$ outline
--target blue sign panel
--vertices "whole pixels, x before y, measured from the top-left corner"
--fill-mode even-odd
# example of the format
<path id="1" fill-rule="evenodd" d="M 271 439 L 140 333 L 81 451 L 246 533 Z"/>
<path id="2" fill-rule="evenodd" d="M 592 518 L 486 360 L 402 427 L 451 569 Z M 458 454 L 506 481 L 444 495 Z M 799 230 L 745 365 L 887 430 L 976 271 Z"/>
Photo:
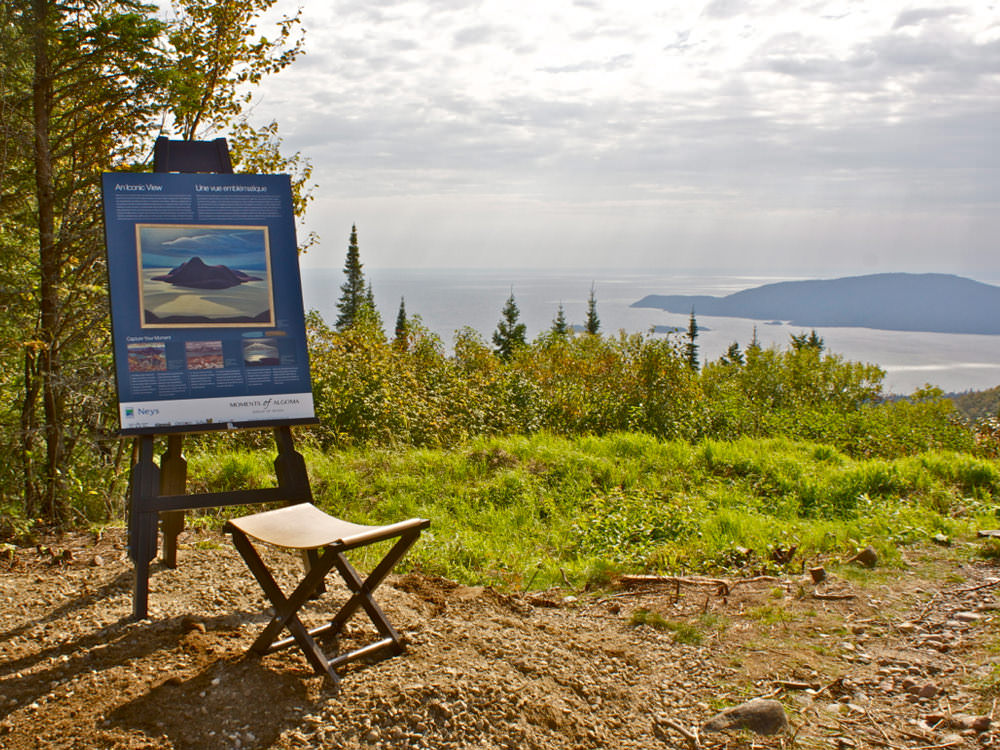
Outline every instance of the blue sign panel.
<path id="1" fill-rule="evenodd" d="M 288 175 L 113 173 L 102 176 L 117 385 L 122 433 L 133 434 L 314 421 L 314 416 L 290 182 Z"/>

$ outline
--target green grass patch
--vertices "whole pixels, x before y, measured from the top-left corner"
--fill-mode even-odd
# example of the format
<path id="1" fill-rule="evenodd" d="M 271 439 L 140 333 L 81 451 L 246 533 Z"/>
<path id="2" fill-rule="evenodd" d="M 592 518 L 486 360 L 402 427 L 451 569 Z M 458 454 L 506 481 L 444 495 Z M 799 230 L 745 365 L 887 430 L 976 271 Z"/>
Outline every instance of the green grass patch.
<path id="1" fill-rule="evenodd" d="M 787 439 L 686 442 L 658 440 L 644 434 L 621 433 L 598 437 L 561 437 L 548 434 L 476 439 L 447 448 L 358 448 L 327 452 L 304 447 L 316 504 L 335 515 L 360 523 L 386 523 L 417 515 L 433 522 L 402 565 L 472 584 L 488 584 L 515 590 L 570 584 L 576 588 L 605 588 L 620 572 L 716 573 L 796 571 L 819 555 L 844 559 L 870 543 L 879 553 L 879 572 L 901 566 L 900 547 L 928 542 L 938 532 L 956 540 L 967 536 L 995 507 L 1000 494 L 998 462 L 944 451 L 897 459 L 854 459 L 829 446 Z M 215 491 L 274 485 L 273 457 L 265 451 L 245 453 L 219 449 L 188 456 L 191 491 Z M 196 513 L 197 523 L 213 525 L 232 513 L 252 512 L 254 507 Z M 794 547 L 797 552 L 787 561 L 775 553 Z M 362 553 L 357 561 L 364 566 L 373 553 Z"/>
<path id="2" fill-rule="evenodd" d="M 675 642 L 687 645 L 700 645 L 705 637 L 699 628 L 687 622 L 667 619 L 661 615 L 644 608 L 634 610 L 630 618 L 630 624 L 635 627 L 645 626 L 671 633 Z"/>

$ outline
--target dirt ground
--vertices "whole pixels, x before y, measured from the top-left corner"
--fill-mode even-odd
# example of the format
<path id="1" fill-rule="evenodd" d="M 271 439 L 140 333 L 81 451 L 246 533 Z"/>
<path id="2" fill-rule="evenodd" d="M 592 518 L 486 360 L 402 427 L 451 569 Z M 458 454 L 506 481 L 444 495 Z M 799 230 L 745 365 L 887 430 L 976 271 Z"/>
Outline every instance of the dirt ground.
<path id="1" fill-rule="evenodd" d="M 131 622 L 132 570 L 121 531 L 53 538 L 40 545 L 0 551 L 0 748 L 35 748 L 645 748 L 1000 748 L 1000 731 L 992 721 L 1000 682 L 999 568 L 975 560 L 961 547 L 905 549 L 906 569 L 875 569 L 858 576 L 833 575 L 817 586 L 808 574 L 779 579 L 730 580 L 728 588 L 697 581 L 587 592 L 560 590 L 513 595 L 413 573 L 389 578 L 377 597 L 408 643 L 406 655 L 345 669 L 339 695 L 310 670 L 300 652 L 291 648 L 259 659 L 245 652 L 266 619 L 260 590 L 225 537 L 206 531 L 185 531 L 176 570 L 154 565 L 148 621 Z M 781 735 L 761 736 L 746 730 L 707 733 L 701 727 L 717 710 L 757 697 L 775 698 L 784 706 L 790 725 Z M 311 606 L 309 623 L 335 612 L 344 589 L 335 587 Z M 294 556 L 270 556 L 287 582 L 300 570 Z M 353 621 L 350 641 L 368 636 L 363 615 Z"/>

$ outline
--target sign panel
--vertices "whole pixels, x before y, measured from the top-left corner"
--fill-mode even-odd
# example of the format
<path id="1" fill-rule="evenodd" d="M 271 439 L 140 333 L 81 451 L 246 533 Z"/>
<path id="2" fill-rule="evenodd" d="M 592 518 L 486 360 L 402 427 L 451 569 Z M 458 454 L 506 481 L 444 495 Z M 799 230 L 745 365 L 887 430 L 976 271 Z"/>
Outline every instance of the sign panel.
<path id="1" fill-rule="evenodd" d="M 102 177 L 118 399 L 122 433 L 130 434 L 315 421 L 314 414 L 289 176 L 283 175 L 134 173 L 108 173 Z"/>

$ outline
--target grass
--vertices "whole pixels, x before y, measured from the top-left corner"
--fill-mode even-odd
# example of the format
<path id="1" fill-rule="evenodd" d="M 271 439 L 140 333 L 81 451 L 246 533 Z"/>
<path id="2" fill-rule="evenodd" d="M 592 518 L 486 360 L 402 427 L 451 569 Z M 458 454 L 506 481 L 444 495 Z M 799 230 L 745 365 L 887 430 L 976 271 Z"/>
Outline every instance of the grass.
<path id="1" fill-rule="evenodd" d="M 316 503 L 330 512 L 360 523 L 385 523 L 416 515 L 432 519 L 432 525 L 407 557 L 404 565 L 471 584 L 488 584 L 510 589 L 545 588 L 569 581 L 577 589 L 604 587 L 621 572 L 695 573 L 774 572 L 783 566 L 772 559 L 773 550 L 797 546 L 789 570 L 827 555 L 844 559 L 869 543 L 879 552 L 879 571 L 902 565 L 899 547 L 927 541 L 940 532 L 956 539 L 969 536 L 974 528 L 997 525 L 994 509 L 1000 496 L 999 463 L 941 451 L 893 460 L 855 460 L 827 446 L 784 439 L 687 442 L 657 440 L 645 435 L 623 433 L 599 437 L 562 438 L 546 434 L 500 438 L 480 438 L 449 449 L 355 449 L 329 453 L 304 448 Z M 207 452 L 188 456 L 192 492 L 273 485 L 272 457 L 266 453 Z M 201 512 L 198 522 L 218 524 L 233 510 Z"/>
<path id="2" fill-rule="evenodd" d="M 657 613 L 641 608 L 634 611 L 630 618 L 630 622 L 634 627 L 645 626 L 671 633 L 675 642 L 686 645 L 700 645 L 705 637 L 699 628 L 687 622 L 674 620 L 668 620 Z"/>
<path id="3" fill-rule="evenodd" d="M 767 626 L 792 622 L 796 618 L 795 614 L 780 606 L 772 605 L 765 605 L 748 610 L 747 615 L 752 619 L 757 621 L 761 624 Z"/>

